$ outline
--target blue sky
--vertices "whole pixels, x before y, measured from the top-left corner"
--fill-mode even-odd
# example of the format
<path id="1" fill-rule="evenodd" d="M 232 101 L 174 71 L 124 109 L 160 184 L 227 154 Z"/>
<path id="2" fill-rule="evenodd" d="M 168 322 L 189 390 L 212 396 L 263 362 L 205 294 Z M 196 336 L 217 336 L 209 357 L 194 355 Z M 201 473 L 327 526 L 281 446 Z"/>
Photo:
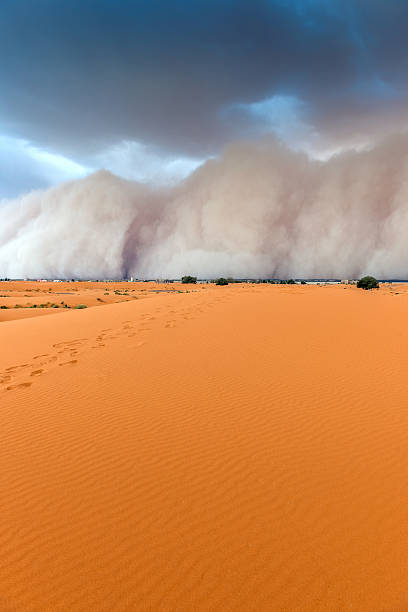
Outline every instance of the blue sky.
<path id="1" fill-rule="evenodd" d="M 405 130 L 408 120 L 408 36 L 408 2 L 404 0 L 179 0 L 2 0 L 0 7 L 0 200 L 77 177 L 104 167 L 124 177 L 159 184 L 180 180 L 207 158 L 216 155 L 230 142 L 275 136 L 293 147 L 323 157 L 346 148 L 367 146 L 389 134 Z"/>

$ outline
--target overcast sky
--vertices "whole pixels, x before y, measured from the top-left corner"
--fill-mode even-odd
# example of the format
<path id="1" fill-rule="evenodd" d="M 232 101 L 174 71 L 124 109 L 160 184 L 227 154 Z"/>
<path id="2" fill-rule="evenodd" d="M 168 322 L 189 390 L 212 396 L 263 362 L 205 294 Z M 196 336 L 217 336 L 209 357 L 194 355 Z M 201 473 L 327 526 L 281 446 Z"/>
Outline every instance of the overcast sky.
<path id="1" fill-rule="evenodd" d="M 159 184 L 178 181 L 206 159 L 217 154 L 230 142 L 255 139 L 272 134 L 294 148 L 304 149 L 321 158 L 345 148 L 368 146 L 389 133 L 405 131 L 408 121 L 408 0 L 23 0 L 0 0 L 0 200 L 86 174 L 103 167 L 125 177 Z"/>

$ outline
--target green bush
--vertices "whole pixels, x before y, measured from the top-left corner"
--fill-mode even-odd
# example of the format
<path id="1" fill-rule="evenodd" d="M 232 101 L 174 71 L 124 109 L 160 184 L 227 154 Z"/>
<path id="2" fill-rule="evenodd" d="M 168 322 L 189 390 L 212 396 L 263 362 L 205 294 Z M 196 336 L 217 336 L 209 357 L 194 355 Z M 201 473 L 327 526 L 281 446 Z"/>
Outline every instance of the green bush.
<path id="1" fill-rule="evenodd" d="M 227 279 L 220 277 L 222 278 L 218 278 L 215 283 L 217 285 L 228 285 L 229 283 Z"/>
<path id="2" fill-rule="evenodd" d="M 296 284 L 294 279 L 289 279 L 288 281 L 287 279 L 287 284 Z"/>
<path id="3" fill-rule="evenodd" d="M 184 284 L 195 284 L 197 281 L 197 277 L 195 277 L 187 275 L 182 277 L 181 282 Z"/>
<path id="4" fill-rule="evenodd" d="M 1 304 L 0 309 L 8 309 L 8 306 L 4 305 L 2 305 Z"/>
<path id="5" fill-rule="evenodd" d="M 79 305 L 75 306 L 75 309 L 82 309 L 87 308 L 87 305 L 83 304 L 77 304 Z"/>
<path id="6" fill-rule="evenodd" d="M 370 290 L 375 288 L 379 288 L 379 284 L 377 280 L 377 279 L 372 276 L 366 276 L 357 281 L 357 287 L 360 288 L 367 290 Z"/>

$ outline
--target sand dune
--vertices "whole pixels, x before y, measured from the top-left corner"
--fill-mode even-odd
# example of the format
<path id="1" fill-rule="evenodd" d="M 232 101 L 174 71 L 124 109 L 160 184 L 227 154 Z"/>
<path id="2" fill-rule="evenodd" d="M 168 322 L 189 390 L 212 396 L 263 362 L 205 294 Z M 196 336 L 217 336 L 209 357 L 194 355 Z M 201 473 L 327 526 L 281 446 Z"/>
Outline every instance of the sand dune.
<path id="1" fill-rule="evenodd" d="M 160 293 L 197 290 L 187 287 L 181 283 L 131 282 L 122 281 L 116 282 L 72 282 L 32 281 L 2 281 L 0 285 L 0 322 L 49 314 L 54 314 L 83 304 L 87 306 L 99 306 L 148 297 L 156 292 Z"/>
<path id="2" fill-rule="evenodd" d="M 408 605 L 405 577 L 408 567 L 408 481 L 406 377 L 408 363 L 407 288 L 387 285 L 376 292 L 363 292 L 354 287 L 235 285 L 226 287 L 205 286 L 190 293 L 150 293 L 146 299 L 131 299 L 82 310 L 57 310 L 58 315 L 0 322 L 0 459 L 1 471 L 0 554 L 0 610 L 21 612 L 68 611 L 123 611 L 406 610 Z"/>

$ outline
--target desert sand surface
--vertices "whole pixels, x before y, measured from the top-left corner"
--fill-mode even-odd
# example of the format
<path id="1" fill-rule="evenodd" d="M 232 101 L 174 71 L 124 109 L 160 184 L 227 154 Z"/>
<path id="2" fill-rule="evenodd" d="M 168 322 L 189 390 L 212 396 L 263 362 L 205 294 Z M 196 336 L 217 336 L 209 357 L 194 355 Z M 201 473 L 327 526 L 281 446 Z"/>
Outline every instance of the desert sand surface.
<path id="1" fill-rule="evenodd" d="M 42 281 L 1 281 L 0 286 L 0 322 L 4 321 L 56 313 L 83 305 L 87 307 L 97 306 L 143 298 L 157 292 L 172 292 L 193 290 L 180 283 L 131 282 L 106 282 L 90 281 L 76 282 Z"/>
<path id="2" fill-rule="evenodd" d="M 138 299 L 115 294 L 103 297 L 104 287 L 79 288 L 69 304 L 87 303 L 88 309 L 42 309 L 52 315 L 0 321 L 0 505 L 0 611 L 75 611 L 327 611 L 408 610 L 408 414 L 407 383 L 408 359 L 408 286 L 386 285 L 370 293 L 351 286 L 208 285 L 189 287 L 189 293 L 146 291 L 160 286 L 146 284 L 134 293 Z M 0 293 L 10 289 L 12 303 L 31 286 L 6 287 L 1 282 Z M 58 299 L 42 294 L 39 303 Z M 66 290 L 61 283 L 52 293 Z"/>

